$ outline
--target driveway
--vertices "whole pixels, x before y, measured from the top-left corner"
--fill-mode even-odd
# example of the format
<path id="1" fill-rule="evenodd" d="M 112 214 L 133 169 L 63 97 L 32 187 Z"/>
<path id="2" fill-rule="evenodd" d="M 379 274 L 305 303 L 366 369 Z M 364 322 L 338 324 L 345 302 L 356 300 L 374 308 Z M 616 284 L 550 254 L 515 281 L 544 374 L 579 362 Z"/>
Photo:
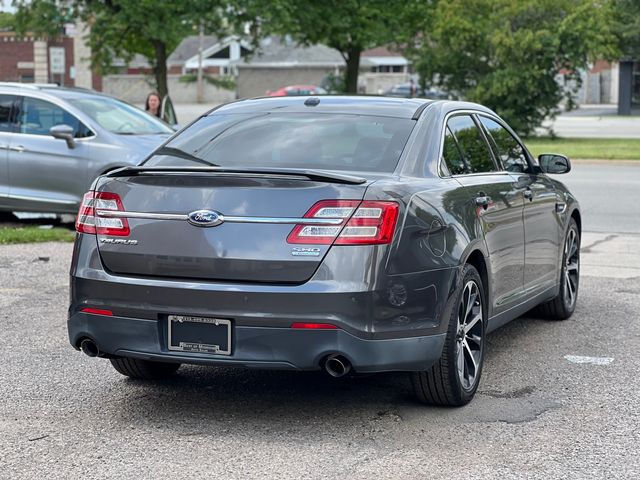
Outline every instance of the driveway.
<path id="1" fill-rule="evenodd" d="M 70 348 L 65 334 L 70 244 L 13 245 L 0 247 L 0 392 L 0 478 L 174 478 L 199 477 L 234 479 L 259 478 L 406 478 L 489 479 L 534 478 L 640 478 L 640 421 L 637 373 L 640 369 L 640 236 L 628 227 L 640 217 L 632 210 L 625 210 L 617 231 L 601 217 L 638 198 L 634 187 L 627 190 L 591 185 L 589 167 L 579 166 L 565 178 L 571 186 L 595 195 L 608 207 L 586 209 L 583 249 L 580 297 L 575 315 L 566 322 L 549 322 L 530 317 L 518 319 L 489 336 L 488 355 L 479 392 L 473 403 L 461 409 L 428 408 L 413 401 L 407 376 L 399 373 L 333 380 L 320 373 L 272 372 L 184 366 L 174 380 L 155 383 L 128 380 L 116 373 L 106 360 L 91 359 Z M 618 174 L 629 180 L 633 174 L 624 170 Z"/>

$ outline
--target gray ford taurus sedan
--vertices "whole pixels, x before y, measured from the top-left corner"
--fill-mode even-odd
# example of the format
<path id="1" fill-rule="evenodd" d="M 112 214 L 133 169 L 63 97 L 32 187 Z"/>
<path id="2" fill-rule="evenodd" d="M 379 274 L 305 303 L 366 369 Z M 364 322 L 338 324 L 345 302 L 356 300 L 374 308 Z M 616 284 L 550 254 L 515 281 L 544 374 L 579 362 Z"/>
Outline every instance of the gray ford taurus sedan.
<path id="1" fill-rule="evenodd" d="M 71 301 L 68 324 L 70 343 L 90 356 L 107 357 L 118 372 L 133 378 L 155 378 L 174 373 L 182 363 L 274 369 L 323 370 L 336 377 L 355 372 L 408 371 L 419 400 L 438 405 L 462 405 L 470 401 L 478 386 L 485 354 L 487 333 L 535 307 L 547 318 L 566 319 L 574 312 L 578 291 L 581 218 L 576 200 L 562 184 L 548 175 L 569 172 L 568 158 L 550 153 L 534 159 L 508 125 L 489 109 L 470 103 L 374 97 L 327 97 L 246 99 L 209 112 L 157 150 L 141 166 L 124 168 L 99 177 L 84 197 L 76 223 L 78 233 L 71 267 Z"/>

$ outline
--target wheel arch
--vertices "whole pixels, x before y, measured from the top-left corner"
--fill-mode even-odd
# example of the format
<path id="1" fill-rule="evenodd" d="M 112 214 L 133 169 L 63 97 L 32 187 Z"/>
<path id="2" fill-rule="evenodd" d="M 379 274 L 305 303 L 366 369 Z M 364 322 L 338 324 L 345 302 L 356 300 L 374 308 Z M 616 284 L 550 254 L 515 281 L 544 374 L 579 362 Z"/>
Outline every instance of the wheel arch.
<path id="1" fill-rule="evenodd" d="M 475 267 L 480 275 L 483 284 L 483 288 L 485 296 L 485 302 L 488 306 L 490 305 L 489 298 L 490 289 L 489 286 L 489 273 L 486 259 L 484 254 L 481 250 L 476 248 L 471 251 L 467 256 L 463 264 L 469 264 Z"/>
<path id="2" fill-rule="evenodd" d="M 571 212 L 570 219 L 574 219 L 576 222 L 578 229 L 579 233 L 583 232 L 582 231 L 582 224 L 581 215 L 578 209 L 576 208 Z"/>

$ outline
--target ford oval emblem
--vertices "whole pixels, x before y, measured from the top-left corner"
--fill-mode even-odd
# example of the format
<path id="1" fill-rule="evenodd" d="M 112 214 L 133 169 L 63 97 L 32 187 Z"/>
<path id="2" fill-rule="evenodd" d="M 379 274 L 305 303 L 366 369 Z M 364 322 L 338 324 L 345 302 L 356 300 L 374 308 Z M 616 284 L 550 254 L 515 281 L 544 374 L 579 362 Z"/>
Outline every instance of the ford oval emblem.
<path id="1" fill-rule="evenodd" d="M 219 213 L 214 211 L 208 210 L 200 210 L 189 213 L 188 218 L 188 222 L 195 226 L 202 227 L 211 227 L 219 225 L 224 222 L 224 217 Z"/>

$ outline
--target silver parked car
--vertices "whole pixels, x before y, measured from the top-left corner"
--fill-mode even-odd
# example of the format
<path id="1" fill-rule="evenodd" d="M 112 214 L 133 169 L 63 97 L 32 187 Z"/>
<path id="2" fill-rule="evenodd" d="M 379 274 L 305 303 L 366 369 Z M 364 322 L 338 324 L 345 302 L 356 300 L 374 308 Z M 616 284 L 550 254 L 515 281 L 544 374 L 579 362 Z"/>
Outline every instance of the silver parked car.
<path id="1" fill-rule="evenodd" d="M 109 96 L 89 90 L 64 88 L 53 85 L 41 85 L 0 83 L 0 211 L 21 211 L 67 213 L 76 213 L 84 192 L 97 176 L 120 167 L 136 165 L 171 135 L 174 131 L 163 122 L 139 109 Z"/>

